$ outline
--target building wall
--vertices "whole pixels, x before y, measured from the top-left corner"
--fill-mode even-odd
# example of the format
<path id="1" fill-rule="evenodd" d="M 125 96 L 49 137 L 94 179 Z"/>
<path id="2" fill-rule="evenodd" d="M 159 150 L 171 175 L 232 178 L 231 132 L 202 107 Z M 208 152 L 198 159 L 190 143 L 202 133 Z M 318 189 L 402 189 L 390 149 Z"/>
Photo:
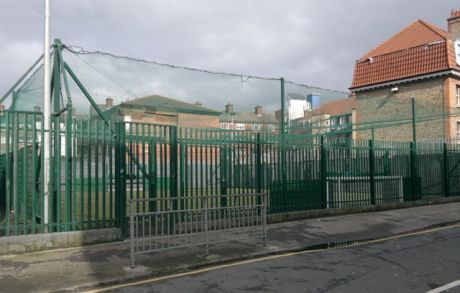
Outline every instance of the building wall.
<path id="1" fill-rule="evenodd" d="M 446 111 L 448 115 L 457 115 L 460 111 L 460 107 L 458 107 L 456 99 L 456 94 L 457 86 L 460 86 L 460 80 L 452 77 L 450 77 L 445 80 L 444 87 L 445 90 L 444 93 L 445 100 L 448 107 L 447 111 Z M 446 130 L 446 136 L 453 138 L 458 138 L 457 122 L 460 122 L 460 116 L 454 116 L 445 120 Z"/>
<path id="2" fill-rule="evenodd" d="M 153 124 L 162 125 L 167 125 L 183 127 L 211 128 L 219 128 L 219 117 L 210 115 L 191 114 L 185 113 L 179 113 L 161 112 L 157 111 L 153 113 L 147 113 L 142 109 L 121 109 L 121 115 L 125 118 L 122 120 L 128 121 Z"/>
<path id="3" fill-rule="evenodd" d="M 358 128 L 371 127 L 367 122 L 388 121 L 393 121 L 406 119 L 407 124 L 375 129 L 374 133 L 375 139 L 382 140 L 412 141 L 411 106 L 411 98 L 416 97 L 416 117 L 424 117 L 436 115 L 442 115 L 446 108 L 444 108 L 444 90 L 445 78 L 436 78 L 398 85 L 399 91 L 395 93 L 391 92 L 392 87 L 388 87 L 356 93 L 357 104 L 356 113 L 356 119 L 359 124 Z M 442 138 L 445 130 L 445 126 L 441 117 L 435 120 L 422 122 L 418 121 L 416 127 L 417 140 Z M 372 134 L 370 130 L 365 131 L 358 131 L 355 137 L 363 139 L 370 139 Z"/>
<path id="4" fill-rule="evenodd" d="M 188 127 L 209 128 L 219 128 L 219 116 L 203 115 L 193 114 L 179 113 L 178 116 L 178 121 L 177 125 L 181 127 Z"/>

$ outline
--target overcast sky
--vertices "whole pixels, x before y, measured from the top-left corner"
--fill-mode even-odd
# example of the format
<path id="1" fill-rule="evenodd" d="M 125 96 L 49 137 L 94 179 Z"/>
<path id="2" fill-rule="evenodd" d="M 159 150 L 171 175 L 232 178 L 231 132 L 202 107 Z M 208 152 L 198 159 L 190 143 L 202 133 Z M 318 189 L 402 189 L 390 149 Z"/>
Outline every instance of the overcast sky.
<path id="1" fill-rule="evenodd" d="M 422 19 L 446 29 L 446 19 L 453 8 L 460 9 L 460 2 L 456 0 L 387 0 L 383 1 L 361 0 L 325 0 L 321 1 L 305 0 L 238 0 L 226 1 L 206 0 L 182 1 L 176 0 L 52 0 L 52 38 L 61 38 L 64 43 L 129 56 L 166 63 L 212 70 L 273 77 L 284 77 L 293 81 L 331 89 L 347 90 L 351 83 L 354 61 L 368 51 L 417 19 Z M 0 72 L 0 93 L 4 93 L 42 52 L 43 26 L 43 0 L 0 0 L 0 58 L 2 66 Z"/>

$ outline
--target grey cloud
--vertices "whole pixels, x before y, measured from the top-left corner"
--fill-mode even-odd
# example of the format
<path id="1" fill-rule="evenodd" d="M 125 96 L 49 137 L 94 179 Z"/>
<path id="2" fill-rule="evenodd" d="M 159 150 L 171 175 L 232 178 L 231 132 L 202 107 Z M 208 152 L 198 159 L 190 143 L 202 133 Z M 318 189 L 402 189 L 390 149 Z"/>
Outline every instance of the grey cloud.
<path id="1" fill-rule="evenodd" d="M 285 77 L 290 80 L 332 89 L 346 90 L 350 84 L 355 60 L 369 50 L 418 18 L 422 18 L 444 28 L 451 9 L 460 7 L 458 1 L 450 0 L 441 1 L 425 0 L 412 1 L 389 0 L 384 1 L 348 0 L 304 1 L 300 0 L 282 1 L 244 0 L 226 1 L 198 0 L 194 1 L 102 0 L 70 0 L 62 1 L 52 0 L 52 23 L 53 37 L 59 37 L 66 43 L 160 62 L 212 70 L 264 76 Z M 0 57 L 3 67 L 0 73 L 0 92 L 5 92 L 14 82 L 41 53 L 43 32 L 42 23 L 43 1 L 13 0 L 1 0 L 0 15 Z"/>

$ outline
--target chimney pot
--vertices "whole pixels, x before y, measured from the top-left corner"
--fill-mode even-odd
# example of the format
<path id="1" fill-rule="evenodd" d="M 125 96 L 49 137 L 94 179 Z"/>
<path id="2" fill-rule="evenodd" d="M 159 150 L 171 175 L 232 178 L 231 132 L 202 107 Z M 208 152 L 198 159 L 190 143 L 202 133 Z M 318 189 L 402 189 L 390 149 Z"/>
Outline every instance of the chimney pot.
<path id="1" fill-rule="evenodd" d="M 448 31 L 452 36 L 454 40 L 456 39 L 460 39 L 460 10 L 452 10 L 451 15 L 451 17 L 447 19 L 448 25 Z"/>
<path id="2" fill-rule="evenodd" d="M 234 109 L 233 104 L 229 103 L 225 106 L 225 111 L 226 113 L 230 113 L 234 112 Z"/>
<path id="3" fill-rule="evenodd" d="M 107 110 L 113 107 L 113 98 L 109 97 L 107 98 L 106 99 L 106 108 Z"/>
<path id="4" fill-rule="evenodd" d="M 263 113 L 262 114 L 263 108 L 263 107 L 259 105 L 255 106 L 255 113 L 257 116 L 261 116 Z"/>

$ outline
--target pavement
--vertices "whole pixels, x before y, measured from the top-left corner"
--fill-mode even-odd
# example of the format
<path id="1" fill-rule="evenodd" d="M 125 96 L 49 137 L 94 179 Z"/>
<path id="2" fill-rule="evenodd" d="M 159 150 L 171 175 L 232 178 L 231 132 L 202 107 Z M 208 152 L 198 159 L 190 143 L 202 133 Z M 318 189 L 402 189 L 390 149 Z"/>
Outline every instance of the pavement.
<path id="1" fill-rule="evenodd" d="M 447 289 L 449 293 L 460 292 L 460 255 L 457 250 L 460 239 L 460 224 L 391 237 L 383 241 L 373 241 L 341 248 L 298 252 L 258 258 L 200 270 L 196 270 L 163 278 L 153 278 L 149 280 L 105 288 L 118 293 L 172 293 L 184 291 L 189 293 L 254 292 L 282 292 L 345 293 L 368 292 L 379 293 L 442 292 Z"/>
<path id="2" fill-rule="evenodd" d="M 68 291 L 78 292 L 95 287 L 181 272 L 222 263 L 291 251 L 299 251 L 308 247 L 328 243 L 336 243 L 383 238 L 460 222 L 460 202 L 377 212 L 345 215 L 273 224 L 269 225 L 267 246 L 263 246 L 262 241 L 254 240 L 218 244 L 210 246 L 209 256 L 204 255 L 204 251 L 201 247 L 182 249 L 178 249 L 141 255 L 136 258 L 138 266 L 134 269 L 129 268 L 129 242 L 121 242 L 39 252 L 18 255 L 0 256 L 0 292 L 45 292 Z"/>

